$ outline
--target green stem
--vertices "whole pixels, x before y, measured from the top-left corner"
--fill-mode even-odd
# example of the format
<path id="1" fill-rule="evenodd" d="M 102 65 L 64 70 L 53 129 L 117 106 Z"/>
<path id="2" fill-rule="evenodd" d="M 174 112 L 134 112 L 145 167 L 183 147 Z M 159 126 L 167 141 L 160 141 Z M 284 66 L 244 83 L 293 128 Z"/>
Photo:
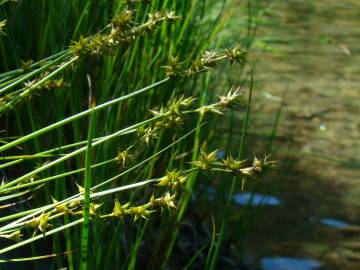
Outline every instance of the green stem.
<path id="1" fill-rule="evenodd" d="M 80 173 L 85 171 L 85 168 L 81 168 L 79 169 L 60 174 L 41 179 L 37 180 L 27 183 L 8 188 L 0 192 L 7 192 L 31 186 L 40 184 L 54 180 L 59 178 L 63 178 L 74 174 Z M 112 163 L 116 162 L 118 159 L 116 158 L 114 158 L 109 160 L 95 164 L 91 166 L 92 169 Z"/>
<path id="2" fill-rule="evenodd" d="M 90 208 L 90 198 L 91 176 L 92 141 L 94 130 L 95 121 L 94 120 L 94 115 L 93 111 L 90 115 L 88 136 L 86 153 L 85 162 L 85 177 L 84 190 L 85 188 L 84 195 L 84 208 L 83 212 L 84 220 L 82 230 L 81 251 L 82 249 L 81 264 L 81 270 L 88 270 L 88 252 L 89 236 L 90 216 L 89 212 Z"/>
<path id="3" fill-rule="evenodd" d="M 35 90 L 43 83 L 56 75 L 61 72 L 67 67 L 79 59 L 78 55 L 67 62 L 65 63 L 60 67 L 43 78 L 30 87 L 25 90 L 20 94 L 14 98 L 4 105 L 0 107 L 0 113 L 2 113 L 9 109 L 14 105 L 15 105 L 17 101 L 24 98 L 29 97 L 31 93 Z"/>
<path id="4" fill-rule="evenodd" d="M 57 164 L 73 157 L 85 151 L 86 151 L 87 147 L 82 147 L 51 162 L 44 165 L 39 168 L 32 171 L 12 181 L 1 186 L 0 187 L 0 192 L 6 188 L 15 185 L 20 182 L 24 181 L 37 174 Z M 123 133 L 133 129 L 144 125 L 159 119 L 163 117 L 162 116 L 158 116 L 148 120 L 138 123 L 107 136 L 103 137 L 103 139 L 97 141 L 92 143 L 92 146 L 96 146 L 115 137 L 116 137 Z"/>
<path id="5" fill-rule="evenodd" d="M 86 139 L 85 141 L 82 141 L 66 145 L 65 145 L 51 149 L 32 155 L 28 155 L 31 156 L 33 157 L 31 158 L 37 158 L 42 156 L 43 155 L 51 154 L 51 153 L 64 150 L 78 146 L 79 146 L 83 145 L 87 143 Z M 24 161 L 24 158 L 22 158 L 9 162 L 5 163 L 0 165 L 0 169 L 14 165 Z M 137 131 L 135 128 L 134 130 L 130 130 L 119 135 L 120 136 L 121 136 L 136 132 Z M 104 138 L 105 137 L 97 137 L 99 138 L 94 138 L 93 141 L 97 141 Z"/>
<path id="6" fill-rule="evenodd" d="M 0 232 L 2 232 L 12 228 L 20 226 L 22 221 L 23 224 L 26 220 L 44 212 L 55 207 L 56 206 L 80 197 L 83 194 L 76 194 L 59 202 L 55 204 L 48 205 L 35 209 L 26 211 L 27 215 L 0 228 Z M 177 140 L 167 146 L 158 152 L 146 159 L 118 175 L 107 180 L 97 185 L 92 187 L 91 190 L 92 191 L 115 180 L 124 175 L 141 166 L 150 160 L 154 158 L 175 145 L 193 133 L 203 125 L 204 125 L 205 123 L 200 126 L 192 130 Z M 1 219 L 1 221 L 9 220 L 6 217 Z M 18 213 L 17 216 L 21 216 L 21 213 Z M 91 194 L 90 197 L 94 196 L 94 194 Z"/>
<path id="7" fill-rule="evenodd" d="M 42 64 L 45 62 L 53 60 L 55 58 L 68 53 L 71 50 L 66 50 L 52 55 L 37 62 L 32 64 L 30 67 L 33 68 Z M 0 78 L 2 78 L 11 76 L 24 73 L 24 71 L 22 68 L 18 68 L 20 69 L 17 69 L 3 73 L 0 74 Z"/>
<path id="8" fill-rule="evenodd" d="M 4 87 L 0 89 L 0 94 L 1 94 L 10 89 L 21 83 L 26 81 L 50 67 L 54 65 L 62 60 L 69 55 L 67 54 L 63 55 L 62 55 L 56 59 L 38 69 L 31 72 L 23 76 L 19 79 L 15 78 L 13 82 Z M 5 84 L 1 84 L 0 87 L 1 87 Z"/>
<path id="9" fill-rule="evenodd" d="M 153 84 L 124 96 L 118 98 L 107 102 L 97 106 L 92 109 L 89 109 L 80 113 L 76 114 L 43 128 L 31 133 L 11 142 L 4 145 L 0 147 L 0 152 L 6 150 L 40 135 L 66 124 L 79 119 L 90 114 L 93 109 L 95 112 L 130 98 L 145 92 L 168 81 L 169 77 L 164 79 Z"/>
<path id="10" fill-rule="evenodd" d="M 219 234 L 219 236 L 209 269 L 212 270 L 216 268 L 217 260 L 224 237 L 225 229 L 227 222 L 229 212 L 229 208 L 231 204 L 236 185 L 236 181 L 237 181 L 236 177 L 233 177 L 231 186 L 228 199 L 227 201 L 226 208 L 222 221 L 221 228 Z M 252 95 L 253 87 L 253 78 L 254 70 L 252 70 L 251 73 L 250 85 L 248 103 L 247 109 L 245 117 L 245 121 L 243 127 L 238 154 L 238 159 L 242 159 L 244 155 L 245 147 L 245 142 L 248 128 L 251 110 Z"/>
<path id="11" fill-rule="evenodd" d="M 33 237 L 15 244 L 8 247 L 4 248 L 0 250 L 0 254 L 2 254 L 12 250 L 38 240 L 43 238 L 44 236 L 48 236 L 61 231 L 68 228 L 72 227 L 83 222 L 84 219 L 82 218 L 80 219 L 64 225 L 57 228 L 44 233 Z"/>

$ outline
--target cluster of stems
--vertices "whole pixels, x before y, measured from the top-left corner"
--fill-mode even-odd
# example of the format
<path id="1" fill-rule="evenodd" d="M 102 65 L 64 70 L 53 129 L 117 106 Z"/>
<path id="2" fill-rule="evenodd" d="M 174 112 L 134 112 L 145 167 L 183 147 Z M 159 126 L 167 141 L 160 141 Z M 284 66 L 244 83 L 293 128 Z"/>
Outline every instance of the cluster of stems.
<path id="1" fill-rule="evenodd" d="M 130 156 L 134 157 L 136 153 L 130 152 L 131 148 L 144 143 L 148 145 L 154 142 L 163 130 L 180 127 L 184 124 L 187 115 L 198 114 L 201 122 L 207 114 L 223 114 L 225 110 L 235 108 L 243 103 L 243 92 L 238 89 L 231 90 L 214 103 L 195 107 L 195 97 L 183 97 L 173 98 L 164 106 L 151 110 L 152 118 L 137 123 L 102 137 L 86 141 L 77 142 L 31 155 L 7 156 L 8 163 L 0 164 L 0 170 L 17 164 L 29 158 L 47 158 L 46 162 L 31 171 L 0 185 L 1 200 L 16 199 L 43 187 L 51 181 L 59 180 L 77 174 L 86 172 L 86 168 L 91 170 L 117 162 L 123 170 L 110 178 L 90 187 L 85 185 L 86 189 L 78 185 L 78 191 L 74 195 L 61 200 L 51 197 L 53 203 L 0 218 L 0 222 L 15 220 L 0 227 L 0 237 L 20 242 L 11 246 L 0 249 L 1 254 L 84 222 L 88 214 L 92 222 L 103 219 L 127 219 L 134 222 L 142 218 L 147 220 L 154 211 L 177 210 L 176 199 L 180 197 L 190 174 L 197 171 L 221 172 L 234 174 L 240 178 L 258 178 L 276 165 L 266 157 L 261 160 L 255 158 L 250 166 L 245 160 L 237 160 L 230 156 L 225 159 L 219 159 L 217 151 L 209 153 L 201 152 L 199 160 L 195 161 L 187 170 L 174 169 L 168 171 L 161 177 L 100 190 L 104 186 L 115 181 L 129 173 L 138 169 L 194 132 L 193 130 L 150 157 L 128 168 Z M 148 14 L 148 20 L 142 23 L 134 22 L 135 14 L 133 9 L 126 9 L 112 19 L 111 23 L 95 35 L 80 38 L 77 42 L 73 42 L 67 50 L 38 62 L 23 61 L 20 69 L 0 75 L 0 115 L 15 107 L 19 102 L 31 98 L 34 94 L 47 89 L 57 89 L 66 86 L 61 74 L 70 67 L 76 68 L 75 64 L 86 57 L 99 57 L 112 53 L 123 44 L 127 46 L 137 38 L 153 31 L 163 22 L 176 22 L 181 18 L 172 12 Z M 199 73 L 215 69 L 220 61 L 227 60 L 232 64 L 236 62 L 244 65 L 247 53 L 241 50 L 240 45 L 220 52 L 206 51 L 195 59 L 180 61 L 175 57 L 170 57 L 168 64 L 164 67 L 167 77 L 162 80 L 118 98 L 108 101 L 76 114 L 4 144 L 0 146 L 0 153 L 55 129 L 146 92 L 174 78 L 190 77 Z M 43 172 L 84 153 L 92 148 L 116 138 L 137 132 L 138 137 L 133 146 L 118 152 L 116 157 L 96 164 L 86 163 L 88 167 L 62 173 L 43 178 L 39 177 Z M 121 203 L 118 196 L 114 200 L 114 204 L 106 207 L 107 201 L 104 197 L 125 191 L 129 191 L 152 184 L 156 189 L 149 199 L 138 202 L 134 200 Z M 61 226 L 60 219 L 65 216 L 71 221 Z M 23 241 L 23 236 L 29 234 L 29 228 L 33 234 Z M 147 1 L 127 0 L 128 4 Z M 6 22 L 0 21 L 0 34 Z M 104 210 L 111 208 L 111 213 Z M 48 162 L 48 158 L 56 158 Z"/>
<path id="2" fill-rule="evenodd" d="M 91 192 L 91 199 L 89 215 L 92 219 L 116 217 L 117 218 L 123 218 L 126 216 L 131 216 L 135 222 L 140 218 L 148 219 L 149 215 L 157 208 L 161 208 L 161 214 L 165 210 L 176 209 L 175 203 L 175 199 L 178 192 L 185 183 L 187 176 L 182 172 L 176 170 L 167 172 L 164 177 L 142 181 L 140 185 L 123 187 L 123 189 L 130 189 L 139 187 L 144 185 L 153 184 L 158 187 L 167 189 L 161 197 L 155 197 L 154 193 L 146 204 L 134 205 L 130 202 L 121 205 L 117 198 L 115 200 L 113 210 L 110 214 L 101 214 L 99 208 L 104 204 L 97 202 L 105 195 L 115 194 L 119 189 L 114 189 L 103 192 Z M 33 228 L 33 238 L 37 232 L 45 234 L 48 229 L 53 227 L 52 221 L 57 218 L 67 215 L 72 216 L 83 216 L 84 210 L 84 188 L 77 184 L 79 192 L 75 198 L 66 201 L 58 201 L 52 197 L 52 204 L 49 210 L 42 212 L 31 219 L 14 225 L 3 231 L 0 227 L 0 237 L 10 239 L 15 241 L 19 241 L 23 235 L 22 230 L 26 228 Z"/>
<path id="3" fill-rule="evenodd" d="M 157 26 L 164 22 L 173 22 L 177 21 L 181 18 L 171 11 L 163 14 L 158 12 L 148 14 L 148 19 L 145 23 L 138 24 L 133 21 L 134 17 L 134 10 L 126 9 L 113 18 L 110 24 L 101 31 L 89 37 L 81 37 L 77 42 L 73 42 L 67 50 L 36 63 L 31 60 L 22 62 L 20 69 L 8 72 L 9 75 L 0 79 L 0 116 L 4 113 L 15 108 L 16 105 L 31 98 L 36 93 L 40 94 L 42 89 L 62 88 L 67 85 L 62 78 L 53 78 L 58 76 L 70 67 L 75 68 L 77 62 L 87 56 L 100 56 L 111 53 L 123 43 L 128 46 L 137 38 L 155 30 Z M 5 24 L 5 21 L 0 21 L 0 34 L 2 28 Z M 20 85 L 20 89 L 15 88 Z"/>
<path id="4" fill-rule="evenodd" d="M 129 201 L 125 203 L 121 204 L 116 196 L 113 209 L 109 214 L 101 214 L 100 207 L 104 204 L 100 202 L 103 196 L 113 194 L 119 191 L 119 188 L 111 189 L 104 192 L 91 193 L 91 201 L 89 209 L 89 214 L 92 220 L 111 218 L 118 218 L 123 219 L 128 217 L 135 222 L 140 218 L 149 219 L 150 215 L 159 208 L 162 214 L 165 210 L 177 209 L 175 199 L 181 192 L 185 184 L 187 179 L 192 172 L 198 171 L 221 172 L 234 174 L 241 179 L 251 178 L 255 179 L 259 178 L 264 174 L 274 169 L 276 163 L 273 161 L 269 161 L 267 156 L 261 160 L 254 157 L 251 165 L 247 166 L 247 160 L 236 160 L 230 155 L 223 159 L 218 158 L 218 150 L 208 153 L 201 151 L 199 160 L 193 162 L 193 167 L 187 170 L 179 170 L 175 169 L 167 172 L 163 177 L 143 181 L 135 186 L 130 185 L 124 188 L 137 188 L 145 185 L 152 184 L 156 187 L 164 189 L 161 196 L 157 197 L 153 193 L 148 202 L 141 204 L 134 204 Z M 34 228 L 33 238 L 38 232 L 46 236 L 47 230 L 53 227 L 52 220 L 68 215 L 73 216 L 83 216 L 84 210 L 84 188 L 78 185 L 79 193 L 77 197 L 67 201 L 58 201 L 52 197 L 53 203 L 48 211 L 43 211 L 38 215 L 27 221 L 16 224 L 5 231 L 0 230 L 0 237 L 16 241 L 21 241 L 23 236 L 23 230 L 26 228 Z M 118 157 L 118 161 L 124 161 L 123 153 L 121 151 Z"/>

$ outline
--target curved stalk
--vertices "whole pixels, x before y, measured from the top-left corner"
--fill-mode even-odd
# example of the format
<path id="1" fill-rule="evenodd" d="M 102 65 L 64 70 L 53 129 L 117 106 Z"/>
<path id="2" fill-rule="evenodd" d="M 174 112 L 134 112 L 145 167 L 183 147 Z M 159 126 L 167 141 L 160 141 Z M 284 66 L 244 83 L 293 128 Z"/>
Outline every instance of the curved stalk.
<path id="1" fill-rule="evenodd" d="M 43 128 L 22 137 L 4 145 L 0 147 L 0 152 L 4 151 L 25 142 L 40 135 L 66 124 L 79 119 L 90 114 L 92 110 L 97 111 L 113 105 L 145 92 L 150 90 L 168 81 L 170 77 L 166 77 L 166 78 L 162 80 L 141 89 L 133 92 L 129 94 L 107 102 L 99 105 L 91 109 L 86 110 L 80 113 L 76 114 Z"/>

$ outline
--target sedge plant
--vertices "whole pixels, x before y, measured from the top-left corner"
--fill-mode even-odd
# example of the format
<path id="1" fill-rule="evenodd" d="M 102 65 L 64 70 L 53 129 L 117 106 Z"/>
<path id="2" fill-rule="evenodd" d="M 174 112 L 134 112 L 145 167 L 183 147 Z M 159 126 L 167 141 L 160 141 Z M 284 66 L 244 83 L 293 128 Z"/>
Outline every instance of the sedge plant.
<path id="1" fill-rule="evenodd" d="M 216 151 L 207 152 L 201 145 L 209 139 L 199 130 L 211 130 L 210 124 L 213 118 L 224 117 L 225 112 L 242 106 L 244 91 L 234 87 L 211 103 L 206 103 L 210 73 L 225 61 L 243 68 L 247 54 L 239 43 L 228 49 L 205 49 L 219 29 L 206 19 L 206 10 L 217 2 L 179 1 L 91 1 L 87 3 L 72 0 L 68 7 L 61 2 L 42 2 L 38 19 L 41 26 L 36 36 L 40 41 L 36 49 L 17 35 L 17 24 L 13 16 L 23 19 L 24 9 L 34 10 L 34 3 L 2 3 L 0 29 L 5 35 L 0 36 L 2 58 L 11 50 L 15 57 L 3 63 L 0 78 L 0 112 L 1 126 L 0 153 L 2 182 L 0 186 L 1 213 L 0 222 L 2 263 L 33 262 L 35 268 L 41 267 L 42 260 L 52 258 L 52 268 L 87 269 L 111 269 L 114 265 L 126 269 L 134 269 L 144 265 L 144 241 L 154 238 L 150 231 L 157 225 L 164 231 L 176 231 L 187 206 L 198 173 L 205 172 L 231 174 L 238 180 L 258 178 L 274 167 L 274 163 L 266 158 L 249 162 L 229 156 L 223 159 L 219 158 Z M 166 266 L 178 234 L 174 233 L 161 262 L 154 260 L 148 264 L 148 270 Z M 23 56 L 13 50 L 17 37 L 19 46 L 24 50 Z M 40 61 L 22 60 L 33 52 Z M 15 15 L 7 5 L 19 5 Z M 56 13 L 68 19 L 58 23 Z M 28 26 L 32 30 L 37 23 L 31 22 Z M 194 26 L 206 22 L 203 29 Z M 56 30 L 68 35 L 58 35 Z"/>

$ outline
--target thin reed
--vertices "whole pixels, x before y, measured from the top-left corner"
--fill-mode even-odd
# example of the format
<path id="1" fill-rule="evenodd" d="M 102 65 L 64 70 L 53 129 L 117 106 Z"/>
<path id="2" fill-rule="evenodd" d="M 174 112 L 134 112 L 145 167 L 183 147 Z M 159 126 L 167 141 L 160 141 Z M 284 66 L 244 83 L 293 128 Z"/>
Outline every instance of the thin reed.
<path id="1" fill-rule="evenodd" d="M 230 154 L 222 156 L 219 150 L 211 150 L 211 134 L 215 129 L 213 125 L 220 119 L 226 119 L 226 112 L 240 113 L 250 106 L 252 89 L 248 90 L 243 80 L 231 89 L 222 89 L 218 98 L 211 88 L 214 71 L 228 62 L 232 68 L 243 69 L 247 64 L 247 55 L 250 45 L 241 45 L 241 40 L 235 40 L 230 48 L 218 48 L 219 43 L 215 38 L 227 19 L 224 12 L 226 2 L 210 1 L 70 1 L 2 1 L 0 9 L 0 53 L 2 58 L 0 80 L 0 153 L 2 182 L 0 186 L 1 214 L 0 218 L 1 262 L 17 267 L 78 269 L 145 269 L 190 268 L 201 253 L 208 254 L 203 264 L 204 269 L 215 269 L 222 238 L 193 253 L 193 259 L 176 261 L 179 235 L 199 174 L 220 174 L 234 186 L 247 180 L 259 179 L 276 165 L 266 157 L 247 161 L 243 154 L 250 110 L 247 111 L 237 159 Z M 225 214 L 220 232 L 222 237 L 226 220 Z M 209 16 L 210 11 L 217 16 Z"/>

